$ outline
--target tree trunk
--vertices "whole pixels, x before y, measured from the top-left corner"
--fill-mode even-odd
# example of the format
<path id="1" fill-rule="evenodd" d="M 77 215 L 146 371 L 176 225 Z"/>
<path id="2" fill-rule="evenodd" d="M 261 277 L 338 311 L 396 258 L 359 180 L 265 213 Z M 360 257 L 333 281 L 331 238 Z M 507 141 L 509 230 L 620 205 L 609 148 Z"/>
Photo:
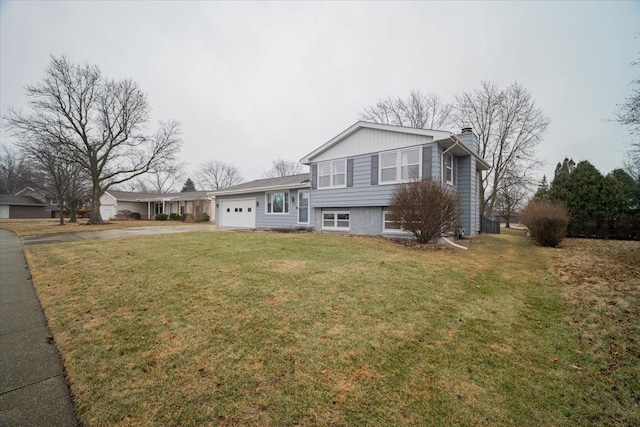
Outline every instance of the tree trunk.
<path id="1" fill-rule="evenodd" d="M 62 198 L 61 197 L 58 199 L 59 219 L 59 225 L 64 225 L 64 202 Z"/>
<path id="2" fill-rule="evenodd" d="M 70 214 L 69 223 L 77 223 L 77 217 L 76 219 L 77 213 L 77 202 L 75 201 L 69 203 L 69 208 Z"/>
<path id="3" fill-rule="evenodd" d="M 92 195 L 91 212 L 89 220 L 87 224 L 90 225 L 103 224 L 104 222 L 101 216 L 100 208 L 101 204 L 100 203 L 100 199 L 103 194 L 99 187 L 97 189 L 95 184 L 93 187 Z"/>

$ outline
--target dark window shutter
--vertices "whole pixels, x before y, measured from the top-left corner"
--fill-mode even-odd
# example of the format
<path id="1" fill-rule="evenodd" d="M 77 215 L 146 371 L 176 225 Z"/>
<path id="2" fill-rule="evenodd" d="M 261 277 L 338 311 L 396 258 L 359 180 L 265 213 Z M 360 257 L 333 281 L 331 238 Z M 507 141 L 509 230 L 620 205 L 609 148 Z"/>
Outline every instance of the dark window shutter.
<path id="1" fill-rule="evenodd" d="M 317 190 L 317 164 L 312 164 L 310 170 L 310 177 L 311 189 L 315 190 L 316 188 Z"/>
<path id="2" fill-rule="evenodd" d="M 353 166 L 354 160 L 352 159 L 347 159 L 346 166 L 347 170 L 346 171 L 347 175 L 346 180 L 346 186 L 349 187 L 353 187 Z"/>
<path id="3" fill-rule="evenodd" d="M 378 164 L 379 158 L 378 154 L 375 154 L 371 156 L 371 185 L 378 185 Z"/>
<path id="4" fill-rule="evenodd" d="M 433 147 L 423 147 L 422 168 L 422 178 L 426 180 L 427 179 L 432 179 L 432 153 Z"/>

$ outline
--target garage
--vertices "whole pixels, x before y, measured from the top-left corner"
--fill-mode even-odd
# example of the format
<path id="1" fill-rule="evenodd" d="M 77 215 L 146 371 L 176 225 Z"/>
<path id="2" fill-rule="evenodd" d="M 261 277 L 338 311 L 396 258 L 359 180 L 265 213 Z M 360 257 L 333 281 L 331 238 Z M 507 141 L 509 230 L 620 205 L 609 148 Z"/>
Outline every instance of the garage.
<path id="1" fill-rule="evenodd" d="M 220 208 L 220 224 L 218 225 L 232 227 L 255 228 L 256 224 L 256 215 L 255 211 L 256 207 L 256 198 L 247 198 L 243 199 L 221 200 L 219 210 Z"/>
<path id="2" fill-rule="evenodd" d="M 106 221 L 110 220 L 114 218 L 116 214 L 116 209 L 115 205 L 101 205 L 100 208 L 100 212 L 102 219 Z"/>

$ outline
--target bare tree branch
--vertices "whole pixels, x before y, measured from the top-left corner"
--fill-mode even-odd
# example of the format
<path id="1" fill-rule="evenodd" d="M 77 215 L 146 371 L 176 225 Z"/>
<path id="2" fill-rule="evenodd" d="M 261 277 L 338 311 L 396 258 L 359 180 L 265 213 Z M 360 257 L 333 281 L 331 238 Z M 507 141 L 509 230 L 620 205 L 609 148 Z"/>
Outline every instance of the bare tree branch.
<path id="1" fill-rule="evenodd" d="M 101 223 L 100 198 L 111 186 L 123 183 L 155 169 L 161 163 L 174 158 L 181 146 L 179 123 L 174 121 L 163 122 L 154 136 L 148 136 L 146 126 L 150 109 L 146 96 L 132 80 L 114 81 L 103 78 L 97 66 L 72 64 L 65 56 L 57 58 L 53 56 L 41 83 L 26 87 L 31 113 L 26 115 L 10 107 L 4 119 L 12 135 L 23 141 L 45 141 L 55 149 L 58 156 L 81 166 L 90 178 L 92 189 L 92 211 L 89 223 Z"/>
<path id="2" fill-rule="evenodd" d="M 264 172 L 264 176 L 268 178 L 289 176 L 298 174 L 302 173 L 303 168 L 301 164 L 295 161 L 287 160 L 280 158 L 277 159 L 272 161 L 272 168 Z"/>
<path id="3" fill-rule="evenodd" d="M 215 191 L 225 189 L 233 185 L 241 183 L 243 179 L 238 168 L 234 165 L 225 163 L 219 160 L 210 160 L 201 164 L 199 168 L 196 180 L 201 188 L 213 190 Z"/>

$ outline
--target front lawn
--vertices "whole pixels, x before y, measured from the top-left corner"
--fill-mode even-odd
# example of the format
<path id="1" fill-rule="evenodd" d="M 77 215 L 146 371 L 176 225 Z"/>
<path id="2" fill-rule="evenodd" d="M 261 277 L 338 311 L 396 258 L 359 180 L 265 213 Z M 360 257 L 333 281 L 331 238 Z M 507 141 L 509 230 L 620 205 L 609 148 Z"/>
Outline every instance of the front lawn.
<path id="1" fill-rule="evenodd" d="M 58 346 L 62 354 L 81 419 L 85 425 L 338 425 L 627 425 L 640 423 L 638 369 L 638 338 L 617 337 L 617 361 L 621 368 L 614 374 L 600 374 L 602 348 L 582 344 L 584 327 L 595 340 L 600 333 L 589 314 L 594 310 L 576 303 L 572 296 L 580 285 L 557 277 L 564 249 L 544 249 L 533 245 L 529 239 L 515 235 L 484 236 L 469 242 L 470 251 L 411 249 L 383 239 L 319 234 L 229 233 L 220 232 L 134 238 L 27 247 L 27 253 L 35 283 Z M 625 286 L 628 306 L 616 299 L 619 308 L 638 312 L 638 265 Z M 626 332 L 640 333 L 637 317 L 624 326 Z M 608 324 L 607 334 L 616 330 Z"/>

